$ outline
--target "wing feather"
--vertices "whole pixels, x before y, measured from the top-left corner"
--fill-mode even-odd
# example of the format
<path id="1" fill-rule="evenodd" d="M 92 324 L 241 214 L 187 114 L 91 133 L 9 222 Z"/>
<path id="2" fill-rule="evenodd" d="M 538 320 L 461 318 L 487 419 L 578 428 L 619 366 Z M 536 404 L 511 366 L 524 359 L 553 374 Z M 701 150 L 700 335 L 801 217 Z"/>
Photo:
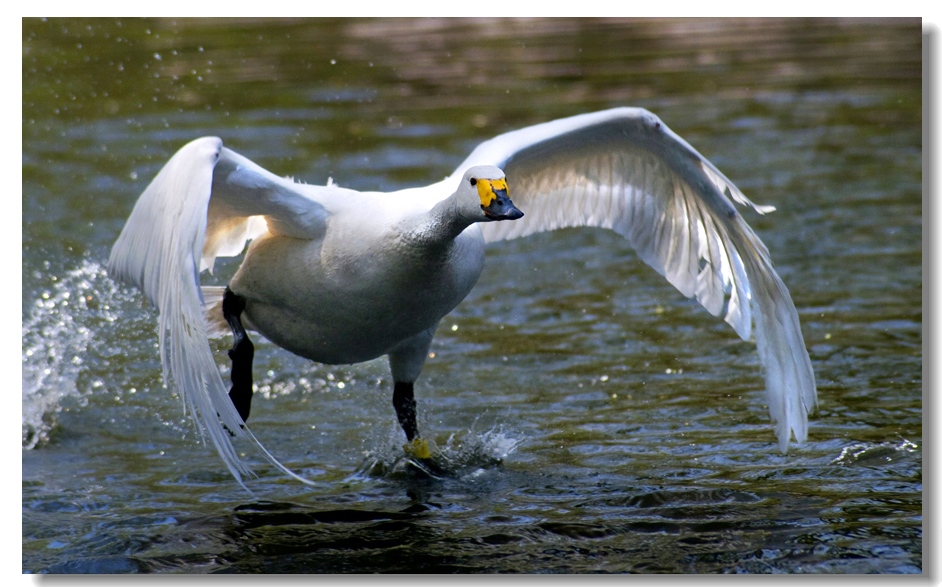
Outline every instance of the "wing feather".
<path id="1" fill-rule="evenodd" d="M 766 396 L 781 449 L 786 451 L 792 435 L 799 443 L 807 438 L 807 417 L 817 404 L 816 385 L 792 298 L 773 267 L 768 250 L 733 207 L 735 202 L 765 214 L 775 208 L 755 205 L 713 165 L 649 111 L 635 108 L 621 108 L 549 122 L 501 135 L 480 145 L 456 171 L 458 175 L 472 165 L 486 163 L 504 168 L 513 201 L 526 215 L 519 221 L 483 224 L 482 230 L 488 242 L 571 226 L 593 226 L 613 229 L 627 239 L 639 256 L 686 296 L 696 298 L 712 315 L 722 316 L 744 340 L 750 339 L 754 323 L 757 348 L 765 370 Z"/>
<path id="2" fill-rule="evenodd" d="M 242 477 L 254 474 L 237 454 L 230 437 L 248 438 L 273 465 L 300 481 L 310 482 L 287 469 L 267 451 L 244 424 L 228 396 L 228 390 L 219 373 L 208 340 L 199 276 L 202 269 L 211 269 L 216 256 L 241 254 L 246 241 L 272 228 L 312 239 L 322 230 L 327 216 L 322 207 L 292 182 L 277 177 L 224 147 L 219 138 L 207 137 L 188 143 L 170 159 L 141 195 L 112 250 L 107 269 L 114 278 L 138 286 L 159 311 L 158 332 L 164 381 L 173 381 L 204 439 L 208 437 L 233 475 L 242 483 Z M 207 290 L 214 302 L 218 292 Z"/>

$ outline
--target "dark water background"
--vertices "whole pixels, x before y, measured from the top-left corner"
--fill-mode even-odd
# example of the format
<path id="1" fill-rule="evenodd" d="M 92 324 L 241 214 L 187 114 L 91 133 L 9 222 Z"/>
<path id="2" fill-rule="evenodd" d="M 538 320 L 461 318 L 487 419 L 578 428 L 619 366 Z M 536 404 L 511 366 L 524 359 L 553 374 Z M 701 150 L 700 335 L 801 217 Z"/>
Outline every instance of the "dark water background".
<path id="1" fill-rule="evenodd" d="M 22 567 L 23 572 L 444 572 L 919 573 L 922 569 L 922 33 L 920 20 L 365 20 L 263 21 L 259 20 L 23 20 L 23 358 Z M 620 236 L 570 229 L 492 247 L 485 273 L 472 295 L 443 321 L 417 391 L 424 428 L 457 463 L 445 480 L 420 479 L 396 466 L 401 444 L 384 360 L 344 368 L 311 364 L 259 340 L 252 429 L 281 461 L 319 483 L 313 488 L 294 483 L 259 462 L 260 477 L 241 489 L 183 416 L 180 398 L 161 386 L 155 314 L 138 292 L 111 283 L 102 265 L 136 198 L 166 159 L 191 138 L 212 133 L 269 170 L 317 184 L 332 178 L 345 187 L 388 190 L 429 183 L 448 174 L 478 142 L 508 129 L 617 105 L 646 106 L 715 163 L 754 201 L 779 208 L 765 218 L 747 213 L 793 294 L 818 381 L 820 401 L 807 442 L 782 456 L 770 429 L 756 350 L 637 260 Z"/>

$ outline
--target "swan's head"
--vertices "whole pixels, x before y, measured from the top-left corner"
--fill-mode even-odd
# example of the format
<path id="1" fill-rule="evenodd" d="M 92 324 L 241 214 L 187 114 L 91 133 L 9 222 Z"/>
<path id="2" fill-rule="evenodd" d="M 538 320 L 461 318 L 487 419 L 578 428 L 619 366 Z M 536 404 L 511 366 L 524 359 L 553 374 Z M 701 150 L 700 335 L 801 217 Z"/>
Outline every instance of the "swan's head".
<path id="1" fill-rule="evenodd" d="M 465 173 L 457 190 L 459 198 L 462 202 L 468 202 L 469 206 L 476 208 L 477 221 L 515 220 L 525 215 L 512 202 L 509 196 L 507 182 L 503 172 L 500 168 L 488 165 L 480 165 L 471 168 Z"/>

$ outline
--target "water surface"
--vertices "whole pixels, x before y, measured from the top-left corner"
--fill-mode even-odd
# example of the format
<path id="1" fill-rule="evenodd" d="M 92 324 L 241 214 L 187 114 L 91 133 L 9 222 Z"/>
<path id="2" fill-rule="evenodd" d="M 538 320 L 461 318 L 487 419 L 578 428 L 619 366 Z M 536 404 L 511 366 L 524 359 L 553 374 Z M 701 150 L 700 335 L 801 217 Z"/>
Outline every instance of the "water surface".
<path id="1" fill-rule="evenodd" d="M 25 20 L 23 26 L 23 571 L 54 573 L 370 572 L 919 573 L 922 560 L 922 237 L 921 31 L 919 21 L 695 20 L 428 20 L 309 21 Z M 820 402 L 807 442 L 781 455 L 771 431 L 756 350 L 638 260 L 622 238 L 602 231 L 566 230 L 492 246 L 484 275 L 470 297 L 442 322 L 417 391 L 421 426 L 456 463 L 447 479 L 426 479 L 401 466 L 401 437 L 391 404 L 390 379 L 384 360 L 342 368 L 312 364 L 258 339 L 252 430 L 280 460 L 317 483 L 303 486 L 271 470 L 245 446 L 260 475 L 241 488 L 183 415 L 179 396 L 163 388 L 156 348 L 156 314 L 137 291 L 112 283 L 102 266 L 139 193 L 171 154 L 191 138 L 211 134 L 273 172 L 321 184 L 330 178 L 348 188 L 388 190 L 429 183 L 447 175 L 481 139 L 530 124 L 619 105 L 647 107 L 716 164 L 754 201 L 778 207 L 770 216 L 747 215 L 793 294 L 818 382 Z M 216 269 L 220 284 L 235 269 L 231 262 Z"/>

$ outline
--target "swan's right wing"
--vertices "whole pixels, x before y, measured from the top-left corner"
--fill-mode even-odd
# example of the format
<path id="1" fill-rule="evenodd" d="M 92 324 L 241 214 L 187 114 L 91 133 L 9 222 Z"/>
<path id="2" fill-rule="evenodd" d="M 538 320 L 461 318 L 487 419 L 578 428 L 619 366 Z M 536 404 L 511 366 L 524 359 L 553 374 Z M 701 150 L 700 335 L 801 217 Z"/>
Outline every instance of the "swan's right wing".
<path id="1" fill-rule="evenodd" d="M 208 341 L 199 276 L 202 270 L 211 268 L 216 257 L 240 255 L 247 240 L 269 232 L 303 238 L 317 238 L 323 234 L 328 213 L 314 198 L 322 188 L 301 185 L 273 175 L 247 159 L 223 147 L 221 139 L 210 137 L 193 141 L 182 148 L 166 164 L 141 195 L 112 250 L 108 264 L 110 276 L 138 287 L 159 311 L 160 352 L 165 383 L 173 381 L 181 393 L 186 411 L 194 418 L 203 437 L 208 436 L 233 475 L 241 482 L 242 475 L 252 475 L 250 468 L 240 460 L 232 444 L 230 436 L 246 437 L 258 447 L 268 460 L 284 472 L 305 482 L 270 455 L 244 424 L 228 396 L 228 390 L 219 373 Z"/>

